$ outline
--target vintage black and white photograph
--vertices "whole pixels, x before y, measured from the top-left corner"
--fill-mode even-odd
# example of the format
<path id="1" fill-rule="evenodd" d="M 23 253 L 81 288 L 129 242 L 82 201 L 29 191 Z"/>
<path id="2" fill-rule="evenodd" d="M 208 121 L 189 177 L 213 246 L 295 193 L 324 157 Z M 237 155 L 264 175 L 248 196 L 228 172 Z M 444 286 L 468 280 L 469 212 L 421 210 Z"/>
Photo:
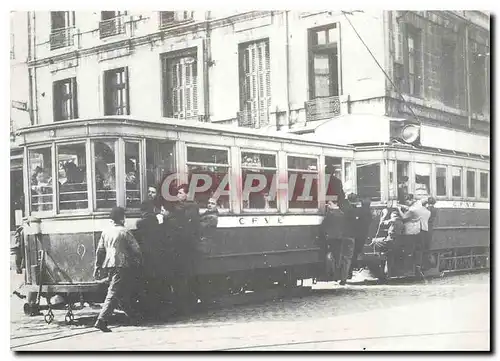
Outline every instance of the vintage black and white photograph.
<path id="1" fill-rule="evenodd" d="M 339 10 L 345 4 L 332 2 L 326 10 L 160 10 L 72 11 L 25 10 L 10 11 L 10 305 L 10 352 L 41 351 L 491 351 L 490 222 L 490 101 L 491 75 L 490 12 L 474 10 Z"/>

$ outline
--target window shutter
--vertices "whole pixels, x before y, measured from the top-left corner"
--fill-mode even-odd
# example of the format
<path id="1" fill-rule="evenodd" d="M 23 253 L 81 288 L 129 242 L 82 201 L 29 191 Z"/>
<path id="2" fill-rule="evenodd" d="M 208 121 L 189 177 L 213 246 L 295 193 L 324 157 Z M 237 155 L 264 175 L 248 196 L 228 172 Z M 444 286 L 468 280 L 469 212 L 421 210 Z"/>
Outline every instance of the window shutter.
<path id="1" fill-rule="evenodd" d="M 72 96 L 73 112 L 73 118 L 79 118 L 78 109 L 78 101 L 77 86 L 76 77 L 75 77 L 71 79 L 71 92 Z"/>
<path id="2" fill-rule="evenodd" d="M 60 119 L 60 95 L 58 91 L 59 87 L 57 86 L 57 82 L 53 82 L 53 113 L 54 121 L 59 121 Z"/>
<path id="3" fill-rule="evenodd" d="M 129 83 L 129 74 L 128 67 L 125 67 L 123 72 L 125 79 L 124 78 L 125 86 L 125 94 L 126 100 L 125 98 L 126 106 L 126 115 L 130 115 L 130 102 Z"/>

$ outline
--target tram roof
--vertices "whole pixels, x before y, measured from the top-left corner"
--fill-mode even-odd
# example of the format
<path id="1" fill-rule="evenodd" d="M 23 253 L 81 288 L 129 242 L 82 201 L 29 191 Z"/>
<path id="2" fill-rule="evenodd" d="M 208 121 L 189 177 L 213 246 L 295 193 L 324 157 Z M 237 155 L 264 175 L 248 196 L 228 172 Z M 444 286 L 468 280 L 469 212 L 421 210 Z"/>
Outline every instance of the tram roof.
<path id="1" fill-rule="evenodd" d="M 200 132 L 224 133 L 231 136 L 242 136 L 252 138 L 256 137 L 288 141 L 309 142 L 336 147 L 344 149 L 354 149 L 354 146 L 345 144 L 336 144 L 314 134 L 296 134 L 286 131 L 278 131 L 271 126 L 259 128 L 249 128 L 241 127 L 225 124 L 220 124 L 208 122 L 201 122 L 193 120 L 182 120 L 164 117 L 158 118 L 147 118 L 131 116 L 101 116 L 103 117 L 84 118 L 50 123 L 31 126 L 18 129 L 16 133 L 19 135 L 38 132 L 54 130 L 60 128 L 67 128 L 87 125 L 107 123 L 112 124 L 123 124 L 139 126 L 161 127 L 165 126 L 174 130 Z"/>

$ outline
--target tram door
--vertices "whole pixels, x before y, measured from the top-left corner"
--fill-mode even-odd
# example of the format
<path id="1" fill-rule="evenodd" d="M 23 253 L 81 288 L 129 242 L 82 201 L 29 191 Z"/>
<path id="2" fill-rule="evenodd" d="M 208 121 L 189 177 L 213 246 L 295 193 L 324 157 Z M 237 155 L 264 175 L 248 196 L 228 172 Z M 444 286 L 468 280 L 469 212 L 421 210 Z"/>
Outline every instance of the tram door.
<path id="1" fill-rule="evenodd" d="M 22 169 L 18 170 L 11 170 L 10 180 L 11 182 L 10 188 L 11 187 L 10 197 L 11 201 L 10 208 L 10 224 L 11 232 L 15 230 L 17 226 L 21 225 L 23 212 L 24 202 L 23 179 L 23 174 Z"/>
<path id="2" fill-rule="evenodd" d="M 146 140 L 146 172 L 147 186 L 155 186 L 158 192 L 159 199 L 166 209 L 170 208 L 162 197 L 162 182 L 171 174 L 176 173 L 175 142 L 156 140 Z M 172 251 L 171 246 L 166 239 L 159 237 L 153 237 L 146 242 L 140 245 L 143 252 L 145 269 L 145 273 L 149 275 L 154 275 L 161 277 L 157 272 L 166 270 L 165 263 Z M 173 188 L 176 182 L 174 181 L 169 189 L 170 194 L 175 194 Z"/>

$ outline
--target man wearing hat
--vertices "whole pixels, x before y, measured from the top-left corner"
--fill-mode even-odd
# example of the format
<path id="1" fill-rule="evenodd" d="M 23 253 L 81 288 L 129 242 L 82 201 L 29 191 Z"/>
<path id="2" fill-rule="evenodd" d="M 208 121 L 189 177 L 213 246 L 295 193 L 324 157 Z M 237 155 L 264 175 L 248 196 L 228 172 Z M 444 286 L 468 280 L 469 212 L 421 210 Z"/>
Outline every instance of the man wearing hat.
<path id="1" fill-rule="evenodd" d="M 99 315 L 94 327 L 104 332 L 112 332 L 107 326 L 107 320 L 119 303 L 123 312 L 124 311 L 130 320 L 132 316 L 132 311 L 130 301 L 135 275 L 134 274 L 142 262 L 142 254 L 139 246 L 136 240 L 130 231 L 124 227 L 125 217 L 125 210 L 121 207 L 116 207 L 111 210 L 110 217 L 112 221 L 112 226 L 102 232 L 98 245 L 96 253 L 96 260 L 94 272 L 94 276 L 96 279 L 102 269 L 106 272 L 110 281 L 104 305 Z"/>

